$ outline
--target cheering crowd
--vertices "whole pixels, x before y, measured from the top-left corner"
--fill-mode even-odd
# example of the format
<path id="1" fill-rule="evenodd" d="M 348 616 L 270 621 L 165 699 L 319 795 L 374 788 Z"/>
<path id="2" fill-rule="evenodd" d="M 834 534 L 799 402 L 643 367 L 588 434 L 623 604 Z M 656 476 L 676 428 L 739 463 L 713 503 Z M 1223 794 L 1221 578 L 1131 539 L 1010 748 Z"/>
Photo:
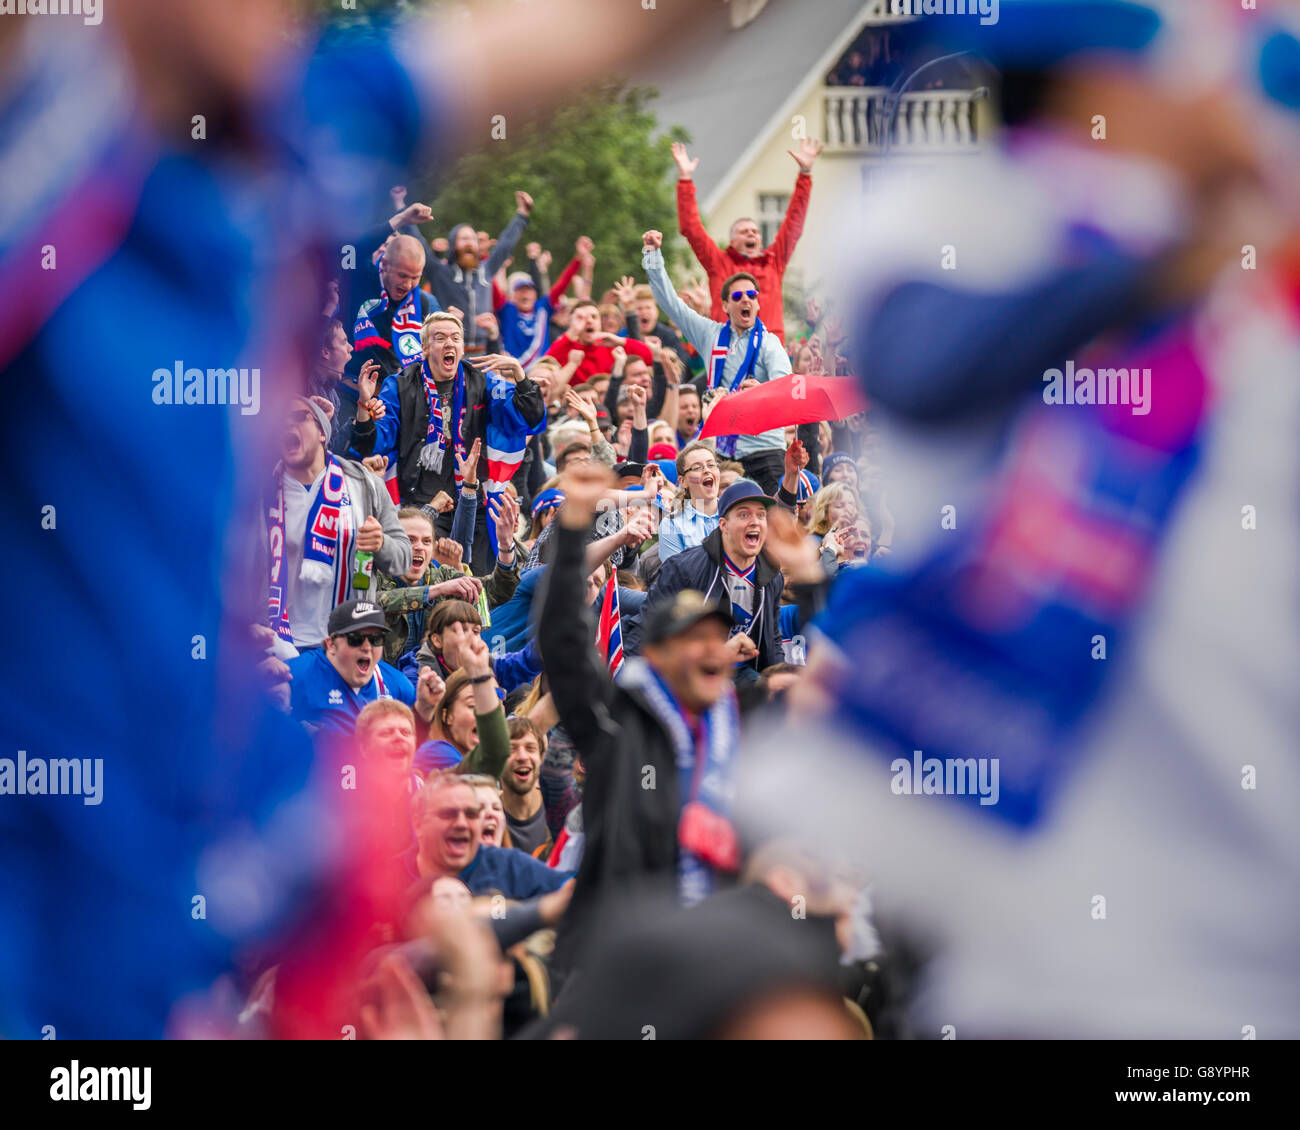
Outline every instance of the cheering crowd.
<path id="1" fill-rule="evenodd" d="M 591 291 L 597 248 L 583 236 L 554 282 L 552 252 L 524 240 L 534 200 L 525 190 L 497 239 L 465 222 L 430 242 L 431 210 L 393 189 L 394 215 L 356 243 L 358 267 L 332 284 L 309 391 L 289 411 L 265 504 L 267 691 L 312 735 L 318 753 L 388 787 L 389 864 L 404 886 L 385 961 L 408 960 L 434 996 L 440 991 L 418 922 L 425 902 L 474 901 L 517 971 L 506 1034 L 546 1018 L 552 998 L 591 958 L 603 915 L 629 894 L 689 906 L 734 887 L 765 912 L 789 894 L 751 871 L 730 818 L 737 750 L 748 725 L 779 718 L 807 660 L 805 627 L 824 605 L 835 578 L 887 552 L 893 528 L 864 413 L 845 420 L 799 420 L 796 391 L 757 434 L 704 436 L 710 415 L 730 397 L 783 377 L 845 374 L 841 329 L 809 298 L 801 325 L 786 330 L 782 275 L 803 229 L 820 143 L 806 140 L 790 153 L 799 169 L 789 210 L 771 245 L 763 248 L 755 220 L 736 218 L 721 249 L 703 226 L 695 202 L 692 157 L 675 143 L 679 223 L 704 272 L 678 289 L 665 266 L 662 232 L 643 233 L 643 282 L 628 274 L 604 295 Z M 869 1034 L 874 950 L 862 881 L 826 874 L 810 885 L 827 893 L 816 912 L 831 925 L 787 972 L 809 991 L 828 1033 Z M 808 866 L 792 847 L 767 865 Z M 377 972 L 365 991 L 397 991 Z M 366 1013 L 381 1035 L 383 1015 Z"/>
<path id="2" fill-rule="evenodd" d="M 414 10 L 360 35 L 348 20 L 304 28 L 289 4 L 123 0 L 105 11 L 106 34 L 26 19 L 0 25 L 0 154 L 14 186 L 0 208 L 0 367 L 24 396 L 0 505 L 14 560 L 54 594 L 32 646 L 8 651 L 0 782 L 7 897 L 0 901 L 0 1033 L 7 1037 L 539 1038 L 1198 1036 L 1295 1033 L 1296 873 L 1295 608 L 1300 249 L 1296 134 L 1300 32 L 1221 0 L 1004 0 L 996 23 L 954 12 L 865 31 L 827 84 L 917 91 L 970 64 L 990 99 L 970 158 L 911 151 L 834 224 L 838 246 L 811 248 L 822 291 L 804 296 L 785 274 L 811 209 L 830 208 L 816 141 L 795 139 L 789 209 L 769 246 L 752 217 L 699 217 L 691 152 L 675 145 L 677 233 L 644 222 L 639 263 L 572 231 L 572 249 L 529 240 L 534 206 L 564 186 L 521 181 L 512 215 L 437 216 L 395 184 L 483 142 L 483 123 L 559 109 L 586 82 L 625 77 L 637 61 L 705 45 L 740 9 L 719 3 L 475 5 L 452 21 Z M 212 375 L 246 372 L 261 399 L 237 406 Z M 752 26 L 798 1 L 771 0 L 746 11 Z M 103 766 L 80 796 L 71 771 Z M 89 342 L 95 372 L 67 359 Z M 92 670 L 69 678 L 71 648 Z"/>

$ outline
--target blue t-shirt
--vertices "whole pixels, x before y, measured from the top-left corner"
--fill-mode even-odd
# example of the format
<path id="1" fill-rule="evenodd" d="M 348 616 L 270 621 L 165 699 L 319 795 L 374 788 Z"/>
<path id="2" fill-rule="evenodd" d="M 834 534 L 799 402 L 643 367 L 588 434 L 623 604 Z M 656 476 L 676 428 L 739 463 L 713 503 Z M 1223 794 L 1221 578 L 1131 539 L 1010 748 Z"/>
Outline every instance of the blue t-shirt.
<path id="1" fill-rule="evenodd" d="M 288 663 L 292 677 L 291 688 L 291 712 L 295 719 L 318 726 L 326 733 L 352 734 L 357 716 L 366 704 L 382 697 L 396 699 L 413 708 L 415 703 L 415 690 L 410 680 L 398 670 L 385 662 L 379 662 L 374 676 L 359 690 L 353 690 L 330 662 L 322 647 L 300 655 Z"/>
<path id="2" fill-rule="evenodd" d="M 573 872 L 555 870 L 520 850 L 482 844 L 472 863 L 461 872 L 459 877 L 474 895 L 498 891 L 507 898 L 519 900 L 534 898 L 557 889 L 573 876 Z"/>
<path id="3" fill-rule="evenodd" d="M 524 315 L 513 302 L 506 302 L 497 312 L 503 346 L 509 354 L 519 359 L 526 368 L 545 354 L 550 344 L 550 325 L 553 309 L 548 296 L 539 296 L 533 311 Z"/>

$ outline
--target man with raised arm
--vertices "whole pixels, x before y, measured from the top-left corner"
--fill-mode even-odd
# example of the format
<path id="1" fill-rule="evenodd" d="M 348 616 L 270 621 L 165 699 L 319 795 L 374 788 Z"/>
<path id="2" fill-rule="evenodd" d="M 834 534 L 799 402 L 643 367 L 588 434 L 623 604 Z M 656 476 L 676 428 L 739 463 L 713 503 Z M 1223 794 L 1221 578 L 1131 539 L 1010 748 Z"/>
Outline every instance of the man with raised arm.
<path id="1" fill-rule="evenodd" d="M 822 149 L 822 143 L 814 139 L 803 139 L 798 152 L 787 150 L 799 166 L 794 189 L 783 220 L 771 245 L 762 248 L 760 229 L 756 221 L 745 216 L 732 222 L 728 247 L 720 249 L 701 222 L 693 177 L 700 158 L 690 159 L 684 143 L 674 143 L 671 150 L 679 171 L 677 190 L 679 228 L 707 273 L 712 300 L 711 318 L 722 319 L 721 285 L 728 276 L 741 271 L 749 272 L 756 281 L 760 299 L 768 315 L 768 329 L 784 343 L 782 285 L 784 272 L 803 229 L 810 197 L 812 165 Z"/>

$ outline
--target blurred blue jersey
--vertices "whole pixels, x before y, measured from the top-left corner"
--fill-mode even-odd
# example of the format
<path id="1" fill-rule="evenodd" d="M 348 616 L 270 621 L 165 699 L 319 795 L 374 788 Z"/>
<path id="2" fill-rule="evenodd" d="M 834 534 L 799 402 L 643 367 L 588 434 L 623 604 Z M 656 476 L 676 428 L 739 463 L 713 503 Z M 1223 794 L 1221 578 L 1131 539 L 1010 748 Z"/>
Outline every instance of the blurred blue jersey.
<path id="1" fill-rule="evenodd" d="M 0 271 L 7 307 L 0 317 L 0 363 L 20 417 L 3 449 L 5 487 L 0 506 L 11 569 L 44 585 L 40 635 L 33 649 L 6 648 L 2 757 L 104 759 L 102 803 L 91 807 L 75 796 L 0 796 L 6 893 L 0 908 L 0 1035 L 36 1039 L 49 1024 L 59 1037 L 158 1037 L 174 1003 L 229 969 L 235 948 L 289 926 L 321 856 L 296 849 L 312 760 L 308 738 L 289 718 L 268 709 L 254 684 L 249 622 L 265 623 L 265 577 L 250 564 L 258 511 L 244 505 L 275 459 L 266 443 L 285 395 L 301 390 L 327 268 L 338 261 L 341 233 L 410 159 L 423 129 L 414 87 L 386 44 L 374 41 L 300 58 L 275 103 L 256 108 L 238 147 L 213 131 L 205 140 L 168 143 L 146 132 L 127 66 L 106 29 L 86 42 L 32 28 L 16 57 L 0 109 L 0 152 L 8 185 L 0 206 Z"/>

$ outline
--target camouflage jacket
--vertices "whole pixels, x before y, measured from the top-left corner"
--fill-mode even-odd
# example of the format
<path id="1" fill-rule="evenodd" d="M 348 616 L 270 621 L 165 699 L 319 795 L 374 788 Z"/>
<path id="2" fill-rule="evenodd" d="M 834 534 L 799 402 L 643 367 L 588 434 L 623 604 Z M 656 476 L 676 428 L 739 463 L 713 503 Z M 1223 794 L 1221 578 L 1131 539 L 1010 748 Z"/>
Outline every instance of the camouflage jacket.
<path id="1" fill-rule="evenodd" d="M 466 576 L 468 570 L 430 563 L 419 585 L 411 585 L 403 579 L 376 572 L 377 588 L 375 599 L 385 612 L 389 630 L 384 649 L 384 660 L 395 666 L 400 657 L 423 642 L 427 612 L 443 598 L 435 596 L 431 604 L 425 602 L 425 587 Z M 504 604 L 512 598 L 519 582 L 519 557 L 516 553 L 516 564 L 509 569 L 497 563 L 492 573 L 482 579 L 489 609 Z"/>

